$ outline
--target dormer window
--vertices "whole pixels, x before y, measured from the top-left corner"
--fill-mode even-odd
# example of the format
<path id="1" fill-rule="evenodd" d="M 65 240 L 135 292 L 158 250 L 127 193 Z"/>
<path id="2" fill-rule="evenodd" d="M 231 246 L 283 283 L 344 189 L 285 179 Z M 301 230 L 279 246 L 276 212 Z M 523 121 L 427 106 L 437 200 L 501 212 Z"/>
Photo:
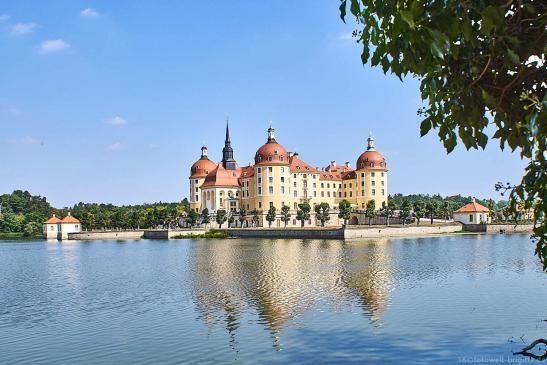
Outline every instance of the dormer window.
<path id="1" fill-rule="evenodd" d="M 274 154 L 276 154 L 277 156 L 278 152 L 277 150 L 276 150 L 274 150 Z"/>
<path id="2" fill-rule="evenodd" d="M 272 156 L 270 156 L 272 155 L 268 156 L 268 161 L 272 161 Z"/>
<path id="3" fill-rule="evenodd" d="M 283 161 L 284 160 L 284 156 L 282 154 L 280 157 L 280 161 Z"/>

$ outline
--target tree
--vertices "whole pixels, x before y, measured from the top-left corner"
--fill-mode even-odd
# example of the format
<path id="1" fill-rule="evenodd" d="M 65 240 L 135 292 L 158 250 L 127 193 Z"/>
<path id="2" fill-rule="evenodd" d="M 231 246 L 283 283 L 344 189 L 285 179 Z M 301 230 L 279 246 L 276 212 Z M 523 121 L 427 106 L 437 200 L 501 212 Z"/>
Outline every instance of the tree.
<path id="1" fill-rule="evenodd" d="M 202 223 L 206 225 L 210 223 L 211 219 L 210 217 L 208 208 L 204 208 L 202 211 L 201 215 Z"/>
<path id="2" fill-rule="evenodd" d="M 276 210 L 275 206 L 271 205 L 265 218 L 268 223 L 268 226 L 271 227 L 272 222 L 275 221 L 276 217 Z"/>
<path id="3" fill-rule="evenodd" d="M 252 217 L 253 224 L 256 228 L 257 227 L 260 219 L 258 210 L 254 209 L 251 213 Z"/>
<path id="4" fill-rule="evenodd" d="M 404 200 L 401 206 L 401 211 L 400 209 L 399 215 L 403 222 L 403 226 L 405 225 L 406 221 L 410 216 L 411 212 L 411 205 L 409 201 L 408 200 Z"/>
<path id="5" fill-rule="evenodd" d="M 232 215 L 230 215 L 227 222 L 228 222 L 228 228 L 231 228 L 232 225 L 235 221 L 235 217 Z"/>
<path id="6" fill-rule="evenodd" d="M 198 217 L 198 213 L 193 209 L 191 209 L 188 213 L 187 217 L 187 221 L 190 225 L 190 227 L 192 227 L 197 223 Z"/>
<path id="7" fill-rule="evenodd" d="M 216 222 L 219 226 L 219 228 L 222 228 L 222 224 L 227 221 L 227 214 L 225 210 L 223 209 L 219 209 L 216 213 Z"/>
<path id="8" fill-rule="evenodd" d="M 304 227 L 306 221 L 310 219 L 310 215 L 311 207 L 308 202 L 303 202 L 305 203 L 298 204 L 296 219 L 300 221 L 301 223 L 301 227 Z"/>
<path id="9" fill-rule="evenodd" d="M 420 223 L 420 219 L 425 216 L 426 212 L 426 207 L 425 203 L 421 200 L 419 200 L 415 202 L 413 206 L 414 216 L 416 217 L 418 226 Z"/>
<path id="10" fill-rule="evenodd" d="M 339 210 L 338 217 L 344 221 L 344 225 L 347 225 L 347 221 L 351 218 L 352 208 L 350 202 L 346 200 L 342 200 L 339 204 Z"/>
<path id="11" fill-rule="evenodd" d="M 340 15 L 345 22 L 347 5 L 361 28 L 352 33 L 363 48 L 361 59 L 364 64 L 370 61 L 372 66 L 381 65 L 384 73 L 391 72 L 401 79 L 409 74 L 421 80 L 421 97 L 428 105 L 418 111 L 421 118 L 420 132 L 422 136 L 435 128 L 448 153 L 454 149 L 459 138 L 467 149 L 485 148 L 489 137 L 483 132 L 490 124 L 495 129 L 492 138 L 499 140 L 501 150 L 508 146 L 512 151 L 518 150 L 521 157 L 529 161 L 520 184 L 516 185 L 498 183 L 496 188 L 509 193 L 511 210 L 516 210 L 517 202 L 522 201 L 526 210 L 534 207 L 534 234 L 536 238 L 536 252 L 547 271 L 547 220 L 543 219 L 547 211 L 547 165 L 545 152 L 547 148 L 546 78 L 547 72 L 541 60 L 546 42 L 546 5 L 540 1 L 515 1 L 501 2 L 448 0 L 443 2 L 420 0 L 404 2 L 388 2 L 364 0 L 341 0 Z"/>
<path id="12" fill-rule="evenodd" d="M 321 222 L 321 226 L 324 227 L 326 222 L 330 220 L 330 213 L 329 215 L 330 208 L 329 204 L 325 202 L 320 203 L 315 206 L 316 219 L 320 221 Z"/>
<path id="13" fill-rule="evenodd" d="M 241 208 L 239 212 L 239 218 L 238 218 L 241 226 L 242 228 L 245 221 L 246 223 L 246 217 L 247 213 L 245 209 L 246 208 Z"/>
<path id="14" fill-rule="evenodd" d="M 369 200 L 366 205 L 365 214 L 365 215 L 369 220 L 369 225 L 371 225 L 371 223 L 372 219 L 376 216 L 375 207 L 375 200 Z"/>
<path id="15" fill-rule="evenodd" d="M 290 220 L 291 216 L 290 211 L 290 207 L 286 205 L 283 205 L 281 208 L 281 221 L 284 222 L 284 226 L 286 229 L 287 225 L 287 224 Z"/>
<path id="16" fill-rule="evenodd" d="M 384 201 L 381 211 L 383 216 L 384 215 L 386 218 L 386 225 L 389 225 L 390 218 L 393 217 L 394 213 L 394 211 L 398 208 L 392 200 L 389 200 L 387 205 Z"/>
<path id="17" fill-rule="evenodd" d="M 453 209 L 451 203 L 448 201 L 444 201 L 441 206 L 440 209 L 440 213 L 441 215 L 445 220 L 446 221 L 452 217 L 453 213 Z"/>
<path id="18" fill-rule="evenodd" d="M 436 213 L 438 208 L 438 204 L 437 201 L 433 200 L 429 200 L 426 206 L 426 208 L 427 212 L 430 219 L 431 226 L 433 223 L 434 216 Z"/>

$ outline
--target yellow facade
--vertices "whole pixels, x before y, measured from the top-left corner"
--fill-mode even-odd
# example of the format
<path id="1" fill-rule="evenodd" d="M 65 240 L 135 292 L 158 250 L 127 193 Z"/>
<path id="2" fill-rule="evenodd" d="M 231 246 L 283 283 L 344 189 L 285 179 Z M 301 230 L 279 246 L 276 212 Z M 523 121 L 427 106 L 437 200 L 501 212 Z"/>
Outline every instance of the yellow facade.
<path id="1" fill-rule="evenodd" d="M 198 165 L 212 167 L 211 162 L 203 161 L 203 148 L 202 158 L 193 165 L 190 180 L 190 207 L 200 213 L 205 207 L 213 214 L 220 209 L 236 213 L 242 208 L 246 210 L 249 218 L 249 212 L 256 210 L 260 212 L 261 225 L 265 225 L 264 216 L 272 205 L 276 208 L 278 216 L 272 227 L 285 225 L 280 220 L 279 212 L 284 205 L 289 206 L 291 217 L 288 226 L 301 224 L 295 220 L 299 204 L 306 202 L 311 206 L 311 219 L 305 225 L 316 225 L 314 209 L 316 205 L 325 202 L 331 207 L 331 219 L 327 225 L 340 225 L 341 221 L 337 217 L 338 204 L 343 200 L 350 201 L 354 211 L 364 210 L 368 201 L 374 200 L 376 209 L 380 209 L 383 204 L 387 204 L 388 188 L 387 166 L 385 160 L 374 148 L 374 140 L 369 136 L 367 150 L 358 158 L 355 171 L 348 163 L 338 166 L 333 162 L 325 168 L 319 170 L 303 162 L 297 154 L 288 152 L 276 142 L 273 127 L 268 132 L 268 142 L 259 149 L 255 157 L 255 164 L 243 167 L 226 164 L 224 160 L 204 176 L 196 176 L 204 172 L 193 167 Z M 227 131 L 227 145 L 231 148 Z"/>

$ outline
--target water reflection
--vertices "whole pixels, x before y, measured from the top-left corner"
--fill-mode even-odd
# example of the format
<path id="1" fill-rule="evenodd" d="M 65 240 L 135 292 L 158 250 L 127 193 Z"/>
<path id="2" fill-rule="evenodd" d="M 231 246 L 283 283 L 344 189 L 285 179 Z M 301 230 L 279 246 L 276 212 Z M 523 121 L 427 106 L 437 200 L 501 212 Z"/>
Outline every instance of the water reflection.
<path id="1" fill-rule="evenodd" d="M 357 246 L 339 241 L 272 240 L 259 246 L 245 247 L 246 241 L 229 240 L 224 242 L 204 242 L 195 246 L 191 263 L 193 297 L 201 319 L 211 331 L 214 325 L 223 322 L 229 336 L 231 346 L 236 346 L 238 329 L 241 325 L 243 313 L 252 312 L 257 322 L 269 332 L 274 348 L 282 349 L 281 332 L 304 313 L 315 306 L 324 309 L 324 304 L 337 311 L 347 306 L 359 305 L 374 326 L 381 326 L 381 317 L 388 304 L 391 284 L 391 248 L 385 241 L 360 242 Z M 367 250 L 363 250 L 363 245 L 368 245 Z"/>

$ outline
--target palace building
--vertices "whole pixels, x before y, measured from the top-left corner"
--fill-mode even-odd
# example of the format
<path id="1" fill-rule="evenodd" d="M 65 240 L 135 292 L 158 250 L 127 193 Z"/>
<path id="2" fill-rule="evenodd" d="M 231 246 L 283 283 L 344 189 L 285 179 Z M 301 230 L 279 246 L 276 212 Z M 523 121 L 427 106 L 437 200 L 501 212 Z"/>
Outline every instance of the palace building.
<path id="1" fill-rule="evenodd" d="M 206 207 L 213 216 L 216 211 L 222 209 L 235 214 L 243 207 L 247 212 L 258 210 L 262 216 L 261 223 L 270 206 L 274 206 L 278 213 L 283 205 L 291 207 L 291 221 L 289 225 L 301 225 L 295 220 L 298 204 L 308 202 L 312 208 L 310 221 L 305 225 L 315 225 L 314 206 L 324 202 L 329 203 L 331 210 L 331 219 L 327 225 L 339 225 L 337 208 L 340 201 L 345 200 L 350 202 L 357 215 L 360 210 L 364 211 L 368 201 L 374 200 L 376 209 L 387 203 L 388 191 L 387 164 L 385 158 L 375 149 L 373 136 L 369 135 L 367 148 L 357 158 L 355 168 L 348 162 L 340 165 L 333 161 L 325 168 L 315 168 L 302 160 L 298 154 L 289 152 L 276 140 L 275 131 L 271 126 L 268 130 L 266 143 L 259 147 L 254 158 L 254 164 L 240 167 L 235 160 L 230 138 L 229 128 L 227 123 L 225 143 L 221 161 L 217 164 L 209 158 L 205 145 L 201 149 L 201 157 L 191 166 L 190 177 L 190 207 L 200 214 Z M 352 220 L 361 221 L 356 215 Z M 271 226 L 281 225 L 279 221 Z"/>

